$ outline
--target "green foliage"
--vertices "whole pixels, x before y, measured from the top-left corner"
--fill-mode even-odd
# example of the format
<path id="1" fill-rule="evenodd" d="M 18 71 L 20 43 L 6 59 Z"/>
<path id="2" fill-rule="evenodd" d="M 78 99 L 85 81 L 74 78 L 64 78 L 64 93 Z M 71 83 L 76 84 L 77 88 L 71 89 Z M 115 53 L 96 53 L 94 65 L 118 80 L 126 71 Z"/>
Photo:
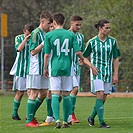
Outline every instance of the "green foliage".
<path id="1" fill-rule="evenodd" d="M 71 15 L 76 14 L 81 15 L 83 18 L 83 24 L 80 32 L 85 35 L 85 43 L 91 38 L 97 34 L 97 30 L 95 29 L 94 24 L 99 20 L 103 18 L 108 19 L 111 23 L 111 31 L 110 35 L 117 39 L 121 53 L 120 60 L 120 68 L 119 75 L 120 83 L 116 85 L 117 89 L 121 91 L 125 91 L 125 90 L 128 85 L 131 92 L 133 89 L 133 70 L 132 72 L 133 66 L 133 58 L 132 54 L 133 48 L 133 14 L 133 1 L 131 0 L 66 0 L 57 0 L 55 1 L 51 0 L 47 1 L 43 0 L 33 0 L 35 1 L 30 0 L 26 1 L 25 0 L 17 1 L 19 0 L 14 0 L 6 1 L 8 0 L 4 0 L 0 3 L 2 3 L 0 7 L 2 11 L 8 14 L 8 21 L 9 37 L 6 39 L 9 39 L 13 48 L 14 41 L 14 37 L 18 34 L 22 33 L 23 25 L 28 22 L 32 22 L 35 26 L 35 27 L 38 26 L 39 22 L 39 14 L 40 14 L 42 10 L 50 10 L 52 13 L 57 12 L 63 12 L 66 17 L 66 23 L 65 28 L 69 29 L 69 19 Z M 89 80 L 89 73 L 87 76 L 85 72 L 89 70 L 85 67 L 83 67 L 82 80 L 85 84 L 83 84 L 83 88 L 87 88 L 89 83 L 88 78 Z M 10 68 L 11 66 L 7 67 Z"/>
<path id="2" fill-rule="evenodd" d="M 97 1 L 91 0 L 83 0 L 85 1 L 80 0 L 76 1 L 72 0 L 72 4 L 68 6 L 64 10 L 64 12 L 67 12 L 67 16 L 69 13 L 71 17 L 71 12 L 81 15 L 84 19 L 83 25 L 81 31 L 84 34 L 85 38 L 85 42 L 86 42 L 91 38 L 97 34 L 97 32 L 95 28 L 94 29 L 94 24 L 99 20 L 103 18 L 108 19 L 111 23 L 111 33 L 110 35 L 117 39 L 121 53 L 120 59 L 120 63 L 119 76 L 120 82 L 116 86 L 118 91 L 125 91 L 127 86 L 129 86 L 129 90 L 132 91 L 133 89 L 133 71 L 132 73 L 133 66 L 133 62 L 132 64 L 133 58 L 132 54 L 133 48 L 133 44 L 132 40 L 133 36 L 133 1 L 131 0 L 105 0 L 95 0 Z M 83 74 L 81 75 L 86 75 L 85 72 L 87 71 L 87 67 L 83 67 Z M 86 81 L 86 76 L 82 76 L 82 81 Z M 77 7 L 77 8 L 74 7 L 78 6 Z"/>

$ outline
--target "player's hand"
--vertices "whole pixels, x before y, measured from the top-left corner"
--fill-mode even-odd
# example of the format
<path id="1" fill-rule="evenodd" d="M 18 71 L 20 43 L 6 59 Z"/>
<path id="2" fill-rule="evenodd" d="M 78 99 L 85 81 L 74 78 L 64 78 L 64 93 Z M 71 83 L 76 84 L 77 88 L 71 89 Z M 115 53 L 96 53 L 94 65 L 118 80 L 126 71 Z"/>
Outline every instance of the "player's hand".
<path id="1" fill-rule="evenodd" d="M 30 39 L 31 34 L 28 35 L 24 38 L 28 40 L 29 39 Z"/>
<path id="2" fill-rule="evenodd" d="M 79 65 L 83 65 L 83 60 L 79 58 L 78 63 Z"/>
<path id="3" fill-rule="evenodd" d="M 44 69 L 44 77 L 47 78 L 49 77 L 49 73 L 47 69 Z"/>
<path id="4" fill-rule="evenodd" d="M 112 81 L 113 85 L 114 84 L 118 83 L 118 74 L 113 74 Z"/>
<path id="5" fill-rule="evenodd" d="M 98 75 L 98 71 L 99 71 L 97 67 L 95 67 L 92 63 L 91 67 L 93 75 L 96 76 Z"/>

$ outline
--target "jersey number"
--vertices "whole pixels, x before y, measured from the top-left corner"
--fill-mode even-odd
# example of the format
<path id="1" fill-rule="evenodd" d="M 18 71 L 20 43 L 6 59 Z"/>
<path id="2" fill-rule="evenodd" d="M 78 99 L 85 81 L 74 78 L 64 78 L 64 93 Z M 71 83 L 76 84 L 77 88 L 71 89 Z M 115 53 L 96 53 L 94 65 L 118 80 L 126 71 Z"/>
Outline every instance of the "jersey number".
<path id="1" fill-rule="evenodd" d="M 68 39 L 65 39 L 62 45 L 60 45 L 60 40 L 59 39 L 57 39 L 54 41 L 54 44 L 57 47 L 57 55 L 59 56 L 61 52 L 64 52 L 65 53 L 65 55 L 68 55 L 68 52 L 70 52 L 70 50 L 68 48 L 69 43 L 68 42 L 70 41 Z M 61 47 L 60 47 L 61 46 Z"/>

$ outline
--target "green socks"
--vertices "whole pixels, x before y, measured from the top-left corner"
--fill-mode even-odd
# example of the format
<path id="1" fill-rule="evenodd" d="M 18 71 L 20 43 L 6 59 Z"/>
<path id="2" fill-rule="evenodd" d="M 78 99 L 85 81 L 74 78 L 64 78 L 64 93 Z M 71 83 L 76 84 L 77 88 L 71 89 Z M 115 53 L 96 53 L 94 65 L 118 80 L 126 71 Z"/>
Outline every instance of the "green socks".
<path id="1" fill-rule="evenodd" d="M 96 105 L 96 103 L 93 109 L 92 113 L 90 117 L 92 119 L 94 119 L 97 114 Z M 103 105 L 105 102 L 106 101 L 103 101 Z"/>
<path id="2" fill-rule="evenodd" d="M 92 113 L 90 117 L 92 119 L 94 119 L 97 114 L 96 105 L 96 103 L 93 109 Z"/>
<path id="3" fill-rule="evenodd" d="M 72 104 L 72 112 L 73 114 L 75 109 L 76 103 L 76 96 L 71 94 L 70 95 L 70 96 Z"/>
<path id="4" fill-rule="evenodd" d="M 17 116 L 18 114 L 18 109 L 20 105 L 20 103 L 21 101 L 14 99 L 14 105 L 13 112 L 13 116 Z"/>
<path id="5" fill-rule="evenodd" d="M 59 95 L 53 94 L 52 95 L 52 100 L 51 104 L 53 112 L 55 118 L 55 122 L 56 121 L 60 120 L 60 108 L 59 99 Z"/>
<path id="6" fill-rule="evenodd" d="M 63 96 L 63 121 L 67 123 L 68 118 L 70 109 L 70 104 L 71 100 L 70 102 L 70 96 L 69 95 L 67 96 Z"/>
<path id="7" fill-rule="evenodd" d="M 60 106 L 59 99 L 59 95 L 53 94 L 52 95 L 52 105 L 51 103 L 52 107 L 52 108 L 55 119 L 56 122 L 60 120 Z M 63 122 L 66 122 L 67 124 L 67 120 L 70 112 L 70 108 L 71 102 L 69 94 L 68 96 L 63 96 Z"/>
<path id="8" fill-rule="evenodd" d="M 35 104 L 35 100 L 28 99 L 27 104 L 27 117 L 26 124 L 32 121 L 34 117 L 33 115 L 33 111 Z"/>
<path id="9" fill-rule="evenodd" d="M 37 97 L 35 101 L 35 105 L 33 111 L 33 117 L 34 117 L 37 110 L 40 106 L 42 104 L 43 100 L 41 100 L 41 99 Z"/>
<path id="10" fill-rule="evenodd" d="M 95 104 L 96 108 L 95 106 L 97 112 L 100 123 L 101 125 L 104 121 L 104 117 L 103 119 L 104 114 L 104 110 L 103 101 L 102 99 L 97 99 L 96 102 L 96 106 Z"/>
<path id="11" fill-rule="evenodd" d="M 53 113 L 51 105 L 51 99 L 47 98 L 46 99 L 47 111 L 47 116 L 53 116 Z"/>

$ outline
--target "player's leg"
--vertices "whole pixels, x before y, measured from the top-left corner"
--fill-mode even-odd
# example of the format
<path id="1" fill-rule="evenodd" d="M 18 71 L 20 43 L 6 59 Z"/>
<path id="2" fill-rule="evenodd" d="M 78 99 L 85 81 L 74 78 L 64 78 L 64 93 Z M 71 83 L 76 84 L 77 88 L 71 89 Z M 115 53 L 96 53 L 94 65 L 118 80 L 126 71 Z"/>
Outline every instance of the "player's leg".
<path id="1" fill-rule="evenodd" d="M 50 88 L 52 95 L 52 99 L 51 104 L 53 112 L 53 113 L 55 120 L 56 124 L 56 128 L 60 128 L 61 127 L 60 118 L 60 107 L 59 98 L 61 87 L 61 77 L 57 76 L 59 77 L 50 77 L 49 81 L 50 79 Z"/>
<path id="2" fill-rule="evenodd" d="M 71 107 L 70 104 L 71 106 L 70 93 L 72 89 L 72 77 L 70 76 L 62 76 L 62 88 L 61 86 L 63 93 L 62 91 L 63 101 L 63 123 L 62 128 L 68 128 L 69 127 L 68 124 L 68 120 L 69 112 Z"/>
<path id="3" fill-rule="evenodd" d="M 52 123 L 54 120 L 53 113 L 51 105 L 52 98 L 51 91 L 49 89 L 47 92 L 46 104 L 47 110 L 47 116 L 45 122 L 50 123 Z"/>
<path id="4" fill-rule="evenodd" d="M 92 126 L 94 125 L 94 119 L 95 117 L 98 113 L 98 106 L 101 106 L 101 112 L 104 112 L 103 108 L 104 110 L 103 106 L 102 108 L 103 104 L 102 106 L 103 102 L 102 103 L 101 105 L 101 101 L 103 101 L 103 98 L 104 92 L 103 94 L 104 89 L 104 85 L 103 81 L 99 80 L 91 80 L 91 92 L 95 94 L 96 94 L 96 101 L 92 112 L 88 119 L 89 125 Z M 103 121 L 102 119 L 104 118 L 102 117 L 100 117 L 99 120 L 102 124 Z M 102 113 L 99 112 L 99 114 L 101 114 L 101 116 L 102 116 Z"/>
<path id="5" fill-rule="evenodd" d="M 14 104 L 12 118 L 14 120 L 21 120 L 21 119 L 18 114 L 18 110 L 21 102 L 21 99 L 24 93 L 24 91 L 19 91 L 19 89 L 16 93 L 14 100 Z"/>
<path id="6" fill-rule="evenodd" d="M 102 91 L 97 91 L 96 94 L 96 101 L 95 105 L 98 116 L 100 124 L 101 125 L 104 121 L 104 112 L 103 99 L 104 92 L 101 90 Z"/>
<path id="7" fill-rule="evenodd" d="M 103 101 L 103 107 L 107 97 L 107 94 L 111 94 L 112 87 L 112 83 L 111 82 L 109 83 L 105 83 L 104 81 L 104 88 Z M 110 128 L 109 124 L 108 126 L 105 122 L 101 123 L 100 124 L 100 128 Z"/>
<path id="8" fill-rule="evenodd" d="M 47 90 L 46 104 L 47 110 L 47 115 L 46 120 L 42 121 L 44 122 L 38 125 L 40 126 L 46 126 L 53 125 L 54 119 L 53 112 L 51 104 L 52 99 L 52 95 L 50 90 Z"/>
<path id="9" fill-rule="evenodd" d="M 27 115 L 26 126 L 29 127 L 37 127 L 38 125 L 37 121 L 35 120 L 34 119 L 34 112 L 33 112 L 35 104 L 36 98 L 38 94 L 38 90 L 33 88 L 31 90 L 30 88 L 30 93 L 27 103 L 27 112 L 26 117 Z"/>
<path id="10" fill-rule="evenodd" d="M 96 102 L 94 106 L 91 114 L 88 118 L 88 122 L 90 126 L 94 126 L 94 119 L 97 114 L 96 106 Z M 91 93 L 96 94 L 94 83 L 93 79 L 92 81 L 91 79 Z"/>
<path id="11" fill-rule="evenodd" d="M 30 94 L 30 90 L 28 89 L 27 89 L 27 94 L 28 98 Z"/>
<path id="12" fill-rule="evenodd" d="M 79 84 L 80 80 L 80 76 L 73 76 L 73 90 L 71 91 L 70 96 L 72 104 L 72 121 L 75 123 L 79 123 L 79 121 L 76 117 L 75 113 L 74 113 L 76 105 L 76 98 L 78 91 Z"/>
<path id="13" fill-rule="evenodd" d="M 26 86 L 30 91 L 30 92 L 27 102 L 27 110 L 26 117 L 27 115 L 26 125 L 24 126 L 31 127 L 38 127 L 38 124 L 36 120 L 34 120 L 34 109 L 36 98 L 39 92 L 38 88 L 37 90 L 38 86 L 38 80 L 37 80 L 35 75 L 27 75 L 26 82 Z"/>
<path id="14" fill-rule="evenodd" d="M 76 98 L 78 91 L 78 86 L 74 86 L 76 87 L 73 87 L 73 89 L 70 95 L 70 97 L 72 104 L 72 121 L 75 123 L 79 123 L 79 120 L 77 119 L 74 111 L 75 111 L 76 103 Z"/>
<path id="15" fill-rule="evenodd" d="M 95 104 L 91 115 L 88 119 L 94 120 L 95 116 L 96 118 L 97 113 L 96 108 L 96 104 Z M 104 104 L 106 100 L 107 94 L 104 94 L 103 99 L 103 104 Z M 93 125 L 93 124 L 92 123 L 92 125 Z"/>
<path id="16" fill-rule="evenodd" d="M 35 114 L 38 109 L 41 105 L 43 101 L 46 97 L 47 95 L 48 83 L 48 79 L 44 78 L 44 76 L 38 75 L 36 76 L 35 77 L 37 82 L 38 79 L 38 82 L 37 86 L 39 89 L 38 94 L 36 98 L 35 104 L 33 112 L 34 117 L 35 115 Z"/>
<path id="17" fill-rule="evenodd" d="M 14 77 L 13 86 L 13 90 L 17 90 L 16 93 L 14 100 L 14 104 L 12 118 L 14 120 L 21 120 L 18 114 L 18 110 L 21 102 L 22 96 L 23 98 L 24 91 L 26 91 L 26 78 L 16 76 Z"/>
<path id="18" fill-rule="evenodd" d="M 94 89 L 96 93 L 96 102 L 91 116 L 90 117 L 90 121 L 88 118 L 89 125 L 91 125 L 94 119 L 93 120 L 94 114 L 95 116 L 97 112 L 100 124 L 100 127 L 105 128 L 109 128 L 109 127 L 104 121 L 104 106 L 103 102 L 104 96 L 104 86 L 105 88 L 104 83 L 102 80 L 96 79 L 98 80 L 94 80 L 94 82 L 92 84 L 94 85 Z"/>
<path id="19" fill-rule="evenodd" d="M 64 91 L 63 94 L 63 121 L 62 128 L 66 128 L 69 127 L 68 125 L 68 121 L 70 106 L 71 100 L 70 99 L 70 95 L 69 97 L 70 92 L 66 91 Z M 70 122 L 69 121 L 69 123 L 70 123 Z"/>
<path id="20" fill-rule="evenodd" d="M 89 125 L 92 126 L 94 125 L 94 119 L 97 114 L 97 112 L 96 105 L 97 107 L 96 103 L 95 103 L 92 113 L 88 118 Z M 110 85 L 111 87 L 110 82 L 108 87 L 107 85 L 106 87 L 105 82 L 103 88 L 104 88 L 103 101 L 102 99 L 103 103 L 103 106 L 106 100 L 107 94 L 110 94 L 110 88 L 109 90 L 110 86 L 109 88 Z M 91 92 L 95 94 L 96 92 L 95 93 L 94 83 L 95 82 L 91 81 Z M 106 88 L 106 89 L 105 90 L 105 88 Z"/>

